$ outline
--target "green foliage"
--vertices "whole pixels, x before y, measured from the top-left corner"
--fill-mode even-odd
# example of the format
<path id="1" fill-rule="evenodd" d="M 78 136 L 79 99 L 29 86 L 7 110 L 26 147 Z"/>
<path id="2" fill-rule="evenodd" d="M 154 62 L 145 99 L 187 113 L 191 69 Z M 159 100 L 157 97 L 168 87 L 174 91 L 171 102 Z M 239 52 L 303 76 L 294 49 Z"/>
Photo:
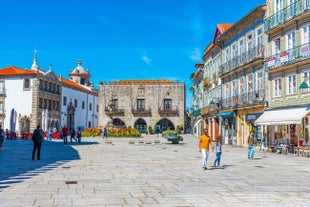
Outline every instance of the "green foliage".
<path id="1" fill-rule="evenodd" d="M 174 130 L 164 130 L 166 131 L 162 131 L 162 135 L 171 135 L 176 134 L 178 133 Z"/>
<path id="2" fill-rule="evenodd" d="M 152 126 L 149 125 L 148 128 L 148 132 L 151 134 L 153 131 Z"/>

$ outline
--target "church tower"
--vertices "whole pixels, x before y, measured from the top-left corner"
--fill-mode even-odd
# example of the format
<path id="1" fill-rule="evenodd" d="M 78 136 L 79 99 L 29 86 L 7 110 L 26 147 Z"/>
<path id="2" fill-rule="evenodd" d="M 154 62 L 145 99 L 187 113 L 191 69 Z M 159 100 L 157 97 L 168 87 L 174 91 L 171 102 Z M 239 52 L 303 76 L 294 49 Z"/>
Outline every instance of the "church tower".
<path id="1" fill-rule="evenodd" d="M 89 86 L 90 85 L 89 80 L 90 75 L 88 71 L 85 71 L 84 67 L 82 66 L 82 62 L 79 58 L 78 63 L 78 65 L 74 70 L 70 72 L 69 77 L 70 75 L 70 80 L 81 85 Z"/>

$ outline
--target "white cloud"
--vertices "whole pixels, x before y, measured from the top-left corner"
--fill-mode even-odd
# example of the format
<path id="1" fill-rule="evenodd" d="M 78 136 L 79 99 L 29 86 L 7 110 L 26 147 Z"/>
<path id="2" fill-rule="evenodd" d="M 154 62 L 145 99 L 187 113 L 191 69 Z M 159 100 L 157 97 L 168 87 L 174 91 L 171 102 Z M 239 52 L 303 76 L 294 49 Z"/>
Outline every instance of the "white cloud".
<path id="1" fill-rule="evenodd" d="M 201 61 L 202 59 L 202 55 L 199 49 L 200 48 L 196 48 L 191 52 L 190 56 L 189 56 L 192 61 Z"/>
<path id="2" fill-rule="evenodd" d="M 151 65 L 152 60 L 148 57 L 146 56 L 142 56 L 142 59 L 146 64 Z"/>

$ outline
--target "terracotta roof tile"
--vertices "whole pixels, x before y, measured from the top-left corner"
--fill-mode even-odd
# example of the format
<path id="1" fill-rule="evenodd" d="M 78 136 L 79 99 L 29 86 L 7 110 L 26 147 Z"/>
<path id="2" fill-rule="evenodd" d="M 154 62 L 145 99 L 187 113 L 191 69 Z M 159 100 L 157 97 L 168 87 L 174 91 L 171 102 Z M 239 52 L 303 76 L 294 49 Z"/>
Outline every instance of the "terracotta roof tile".
<path id="1" fill-rule="evenodd" d="M 227 24 L 218 24 L 217 26 L 219 29 L 221 33 L 223 33 L 230 28 L 233 24 L 229 24 L 231 23 Z"/>
<path id="2" fill-rule="evenodd" d="M 35 75 L 36 73 L 36 71 L 32 70 L 21 69 L 21 68 L 14 66 L 10 66 L 2 69 L 0 69 L 0 76 L 20 76 L 31 75 Z"/>

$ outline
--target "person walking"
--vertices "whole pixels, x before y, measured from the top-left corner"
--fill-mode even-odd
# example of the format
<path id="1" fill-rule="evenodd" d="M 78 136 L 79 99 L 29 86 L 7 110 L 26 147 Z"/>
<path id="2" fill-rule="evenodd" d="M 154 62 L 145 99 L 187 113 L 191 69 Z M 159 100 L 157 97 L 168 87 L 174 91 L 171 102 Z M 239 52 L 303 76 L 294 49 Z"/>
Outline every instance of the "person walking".
<path id="1" fill-rule="evenodd" d="M 212 140 L 208 134 L 208 129 L 205 128 L 204 130 L 204 134 L 200 136 L 198 144 L 198 151 L 202 153 L 202 168 L 204 171 L 207 170 L 207 164 L 209 153 L 209 149 L 211 148 L 213 152 Z"/>
<path id="2" fill-rule="evenodd" d="M 105 127 L 103 131 L 103 138 L 108 138 L 108 135 L 106 127 Z"/>
<path id="3" fill-rule="evenodd" d="M 43 138 L 41 127 L 40 125 L 37 125 L 37 127 L 34 131 L 32 137 L 33 145 L 32 156 L 32 160 L 34 160 L 36 152 L 37 150 L 37 159 L 38 161 L 42 160 L 40 158 L 41 147 Z"/>
<path id="4" fill-rule="evenodd" d="M 222 143 L 221 138 L 219 135 L 216 139 L 216 142 L 214 147 L 215 151 L 214 149 L 216 157 L 214 161 L 214 167 L 216 167 L 216 166 L 220 168 L 221 168 L 220 161 L 221 161 L 222 147 Z"/>
<path id="5" fill-rule="evenodd" d="M 64 144 L 68 144 L 67 135 L 68 137 L 68 130 L 67 125 L 64 125 L 63 129 L 62 127 L 62 135 L 64 143 Z"/>
<path id="6" fill-rule="evenodd" d="M 52 135 L 53 131 L 51 127 L 50 128 L 48 131 L 47 138 L 50 142 L 52 139 Z"/>
<path id="7" fill-rule="evenodd" d="M 252 131 L 254 130 L 250 131 L 250 133 L 248 137 L 248 159 L 253 159 L 255 152 L 255 144 L 254 131 Z"/>
<path id="8" fill-rule="evenodd" d="M 4 140 L 5 135 L 4 130 L 3 131 L 1 124 L 0 127 L 0 150 L 1 152 Z"/>
<path id="9" fill-rule="evenodd" d="M 78 127 L 76 131 L 76 137 L 79 144 L 81 141 L 81 136 L 82 138 L 81 131 L 80 127 Z"/>
<path id="10" fill-rule="evenodd" d="M 72 139 L 74 139 L 77 143 L 76 135 L 75 137 L 75 132 L 74 128 L 71 128 L 70 131 L 70 141 L 72 144 Z"/>

